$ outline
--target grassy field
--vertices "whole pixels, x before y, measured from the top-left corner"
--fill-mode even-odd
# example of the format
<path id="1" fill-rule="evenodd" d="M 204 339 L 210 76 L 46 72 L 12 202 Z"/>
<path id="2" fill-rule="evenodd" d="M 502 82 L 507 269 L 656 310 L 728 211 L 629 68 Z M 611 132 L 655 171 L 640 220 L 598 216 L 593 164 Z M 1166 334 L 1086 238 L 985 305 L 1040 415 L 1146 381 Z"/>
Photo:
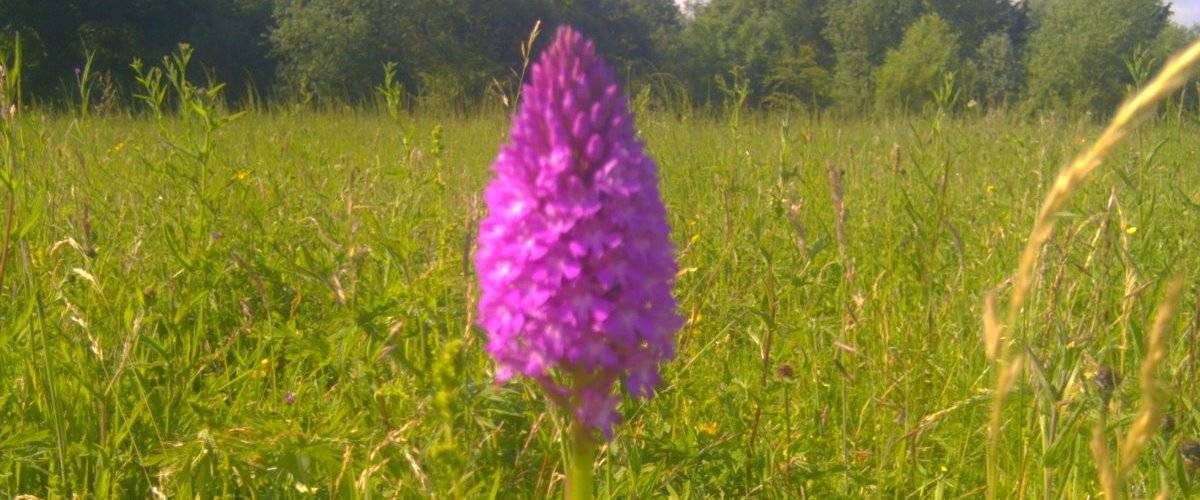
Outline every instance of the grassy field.
<path id="1" fill-rule="evenodd" d="M 473 317 L 474 277 L 470 255 L 489 165 L 508 129 L 501 113 L 472 117 L 305 111 L 249 114 L 218 129 L 202 120 L 23 115 L 16 126 L 13 237 L 0 293 L 0 496 L 191 497 L 403 497 L 526 498 L 558 495 L 562 486 L 560 416 L 529 382 L 496 387 Z M 981 313 L 984 295 L 1011 276 L 1037 209 L 1057 170 L 1099 132 L 1095 124 L 986 117 L 840 121 L 754 116 L 722 120 L 648 113 L 638 123 L 657 161 L 681 267 L 677 296 L 687 322 L 657 398 L 621 407 L 627 419 L 597 460 L 597 493 L 617 497 L 981 497 L 986 486 L 988 426 L 996 369 L 984 354 Z M 1057 216 L 1060 226 L 1038 266 L 1039 281 L 1014 331 L 1027 361 L 1005 405 L 994 463 L 1001 497 L 1080 498 L 1101 491 L 1091 443 L 1096 422 L 1106 415 L 1102 438 L 1114 457 L 1142 398 L 1138 374 L 1154 312 L 1172 275 L 1186 281 L 1160 373 L 1172 428 L 1156 432 L 1125 481 L 1132 497 L 1200 495 L 1200 473 L 1188 467 L 1179 445 L 1200 435 L 1197 275 L 1200 259 L 1200 127 L 1163 120 L 1134 133 Z M 1094 376 L 1103 365 L 1121 377 L 1107 405 Z"/>

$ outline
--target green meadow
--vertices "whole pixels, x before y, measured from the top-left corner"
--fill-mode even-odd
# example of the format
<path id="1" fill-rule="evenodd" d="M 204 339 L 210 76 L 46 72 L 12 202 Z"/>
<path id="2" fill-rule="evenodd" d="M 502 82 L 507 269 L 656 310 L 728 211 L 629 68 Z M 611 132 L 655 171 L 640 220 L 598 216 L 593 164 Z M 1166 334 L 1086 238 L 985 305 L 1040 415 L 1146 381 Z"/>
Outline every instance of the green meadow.
<path id="1" fill-rule="evenodd" d="M 1001 114 L 850 120 L 752 113 L 722 117 L 642 111 L 637 125 L 658 167 L 680 266 L 676 295 L 686 322 L 656 398 L 621 406 L 625 420 L 595 461 L 597 494 L 610 498 L 675 498 L 979 498 L 992 468 L 1000 497 L 1084 498 L 1101 492 L 1093 434 L 1115 458 L 1138 411 L 1148 332 L 1171 277 L 1183 278 L 1184 294 L 1165 329 L 1166 357 L 1156 372 L 1165 416 L 1123 480 L 1133 497 L 1200 495 L 1200 478 L 1187 453 L 1200 432 L 1200 315 L 1195 287 L 1200 260 L 1200 126 L 1171 115 L 1152 120 L 1128 137 L 1054 218 L 1060 225 L 1043 250 L 1030 298 L 1009 332 L 1024 363 L 1003 406 L 992 464 L 988 463 L 988 430 L 998 368 L 984 353 L 984 295 L 995 289 L 1000 305 L 1037 210 L 1057 171 L 1100 132 L 1094 122 L 1051 119 L 1036 122 Z M 204 106 L 176 118 L 18 113 L 5 159 L 4 199 L 11 214 L 0 295 L 0 495 L 50 497 L 370 497 L 541 498 L 561 495 L 564 416 L 527 380 L 497 386 L 475 317 L 476 280 L 471 255 L 490 164 L 509 127 L 504 112 L 389 114 L 349 109 L 255 111 L 239 116 Z"/>

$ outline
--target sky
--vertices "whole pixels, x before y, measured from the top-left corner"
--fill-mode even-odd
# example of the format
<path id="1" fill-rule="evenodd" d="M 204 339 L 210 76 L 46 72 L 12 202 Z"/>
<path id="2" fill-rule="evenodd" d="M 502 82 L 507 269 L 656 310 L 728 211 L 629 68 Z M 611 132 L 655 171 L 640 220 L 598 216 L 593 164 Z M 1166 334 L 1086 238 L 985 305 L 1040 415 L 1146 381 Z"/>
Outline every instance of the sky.
<path id="1" fill-rule="evenodd" d="M 1200 0 L 1173 0 L 1172 7 L 1175 14 L 1174 18 L 1177 22 L 1186 26 L 1190 26 L 1200 22 Z"/>

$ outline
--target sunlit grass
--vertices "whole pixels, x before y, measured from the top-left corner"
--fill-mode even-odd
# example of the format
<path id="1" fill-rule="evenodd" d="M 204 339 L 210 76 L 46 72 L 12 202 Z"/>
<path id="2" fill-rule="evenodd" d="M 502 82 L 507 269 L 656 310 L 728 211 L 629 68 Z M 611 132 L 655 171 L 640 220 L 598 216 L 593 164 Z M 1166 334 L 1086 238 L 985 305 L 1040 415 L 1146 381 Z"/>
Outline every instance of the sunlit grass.
<path id="1" fill-rule="evenodd" d="M 204 127 L 179 120 L 23 115 L 17 171 L 15 243 L 0 299 L 0 495 L 193 496 L 364 495 L 510 497 L 558 495 L 560 420 L 530 385 L 494 386 L 480 331 L 471 327 L 471 243 L 488 166 L 509 125 L 505 116 L 388 115 L 347 110 L 335 112 L 250 113 L 211 134 L 210 157 L 196 159 Z M 687 323 L 658 398 L 623 408 L 628 419 L 598 457 L 597 492 L 621 497 L 708 496 L 980 496 L 986 484 L 986 440 L 995 366 L 985 354 L 980 310 L 984 294 L 1010 275 L 1042 197 L 1059 168 L 1099 132 L 1093 125 L 1051 121 L 1036 125 L 1005 116 L 839 121 L 742 115 L 735 127 L 723 120 L 652 113 L 638 118 L 643 136 L 658 162 L 681 269 L 677 294 Z M 1167 336 L 1161 375 L 1175 429 L 1151 439 L 1124 484 L 1137 497 L 1167 489 L 1182 498 L 1200 489 L 1176 447 L 1200 433 L 1195 291 L 1200 193 L 1198 126 L 1168 122 L 1148 124 L 1111 153 L 1104 168 L 1055 215 L 1059 229 L 1047 243 L 1025 311 L 1029 363 L 1004 407 L 1005 432 L 998 450 L 1001 494 L 1092 496 L 1101 489 L 1089 444 L 1102 401 L 1090 377 L 1103 364 L 1133 382 L 1144 357 L 1144 339 L 1169 277 L 1181 273 L 1188 285 Z M 1137 383 L 1119 384 L 1108 412 L 1109 436 L 1119 435 L 1137 412 Z M 839 250 L 829 168 L 839 171 L 845 209 L 844 258 Z"/>

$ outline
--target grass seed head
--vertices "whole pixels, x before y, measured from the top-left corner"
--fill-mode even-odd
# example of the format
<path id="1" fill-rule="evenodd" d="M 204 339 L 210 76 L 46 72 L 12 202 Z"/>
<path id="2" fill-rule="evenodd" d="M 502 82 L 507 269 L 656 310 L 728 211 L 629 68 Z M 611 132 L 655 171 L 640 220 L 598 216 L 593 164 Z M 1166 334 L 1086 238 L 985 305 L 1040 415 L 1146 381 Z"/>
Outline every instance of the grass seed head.
<path id="1" fill-rule="evenodd" d="M 789 364 L 780 364 L 776 369 L 776 373 L 779 378 L 786 380 L 791 380 L 795 378 L 795 373 L 793 367 Z"/>
<path id="2" fill-rule="evenodd" d="M 1110 367 L 1106 365 L 1099 367 L 1093 381 L 1103 402 L 1106 404 L 1110 401 L 1115 390 L 1120 383 L 1120 376 Z"/>
<path id="3" fill-rule="evenodd" d="M 1191 439 L 1181 443 L 1179 446 L 1179 451 L 1186 464 L 1193 470 L 1200 469 L 1200 440 L 1195 439 Z"/>

